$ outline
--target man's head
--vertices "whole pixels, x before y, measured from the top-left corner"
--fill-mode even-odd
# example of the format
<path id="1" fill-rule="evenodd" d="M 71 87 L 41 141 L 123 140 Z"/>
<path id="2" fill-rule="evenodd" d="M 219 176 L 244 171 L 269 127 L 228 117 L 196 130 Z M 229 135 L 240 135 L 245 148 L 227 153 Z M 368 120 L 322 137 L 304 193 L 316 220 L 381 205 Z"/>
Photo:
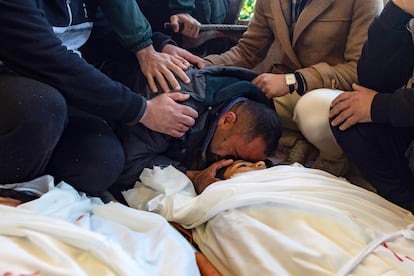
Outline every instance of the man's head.
<path id="1" fill-rule="evenodd" d="M 237 104 L 219 118 L 218 125 L 208 149 L 208 162 L 214 162 L 224 158 L 241 159 L 248 161 L 255 162 L 265 159 L 276 149 L 282 130 L 279 117 L 274 109 L 264 104 L 248 100 Z"/>

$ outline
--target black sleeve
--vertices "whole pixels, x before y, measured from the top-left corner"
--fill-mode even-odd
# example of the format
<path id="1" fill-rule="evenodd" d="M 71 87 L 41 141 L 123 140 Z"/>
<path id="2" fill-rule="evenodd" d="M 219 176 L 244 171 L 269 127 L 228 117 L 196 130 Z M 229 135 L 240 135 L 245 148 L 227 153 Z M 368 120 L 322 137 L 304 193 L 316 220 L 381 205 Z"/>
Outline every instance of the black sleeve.
<path id="1" fill-rule="evenodd" d="M 380 15 L 374 19 L 369 29 L 368 35 L 368 39 L 364 45 L 361 57 L 358 64 L 358 73 L 359 83 L 363 86 L 367 87 L 379 92 L 375 97 L 371 106 L 371 117 L 374 123 L 384 123 L 399 127 L 407 127 L 414 126 L 414 89 L 401 88 L 408 82 L 413 73 L 414 63 L 414 47 L 412 35 L 408 29 L 408 24 L 412 17 L 397 6 L 391 1 L 389 1 Z"/>
<path id="2" fill-rule="evenodd" d="M 395 127 L 414 127 L 414 89 L 406 89 L 399 89 L 393 93 L 378 93 L 374 98 L 373 102 L 371 106 L 371 117 L 374 123 L 384 123 L 389 124 Z"/>
<path id="3" fill-rule="evenodd" d="M 177 45 L 175 41 L 169 36 L 163 33 L 159 32 L 154 32 L 152 35 L 153 46 L 156 51 L 161 52 L 162 52 L 163 47 L 167 44 Z"/>
<path id="4" fill-rule="evenodd" d="M 380 15 L 373 20 L 368 32 L 368 39 L 364 45 L 358 65 L 358 76 L 360 84 L 380 92 L 391 93 L 405 85 L 411 76 L 413 71 L 414 63 L 414 46 L 411 34 L 407 28 L 407 24 L 412 17 L 402 10 L 390 0 Z"/>
<path id="5" fill-rule="evenodd" d="M 153 168 L 153 166 L 159 166 L 164 167 L 170 165 L 183 170 L 181 163 L 168 157 L 167 153 L 171 142 L 174 138 L 168 135 L 153 131 L 140 124 L 134 127 L 123 127 L 120 131 L 120 137 L 125 153 L 126 158 L 124 170 L 121 176 L 117 181 L 117 185 L 123 189 L 127 189 L 132 187 L 134 183 L 138 180 L 141 173 L 145 168 Z"/>
<path id="6" fill-rule="evenodd" d="M 146 102 L 144 98 L 139 96 L 121 84 L 113 81 L 92 66 L 88 64 L 77 54 L 67 49 L 55 35 L 43 11 L 35 6 L 35 1 L 23 0 L 0 0 L 0 60 L 15 72 L 48 84 L 56 88 L 65 98 L 68 104 L 106 119 L 117 120 L 133 124 L 137 123 L 145 112 Z"/>

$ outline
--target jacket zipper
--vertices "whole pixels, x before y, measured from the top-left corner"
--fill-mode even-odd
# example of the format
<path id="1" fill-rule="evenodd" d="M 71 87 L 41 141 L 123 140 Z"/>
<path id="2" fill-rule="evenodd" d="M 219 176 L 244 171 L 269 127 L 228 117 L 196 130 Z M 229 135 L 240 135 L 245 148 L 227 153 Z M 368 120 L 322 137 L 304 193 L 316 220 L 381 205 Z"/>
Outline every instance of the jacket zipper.
<path id="1" fill-rule="evenodd" d="M 72 25 L 73 17 L 72 19 L 72 14 L 70 6 L 71 0 L 66 0 L 66 4 L 68 11 L 69 19 L 69 23 L 68 27 L 70 27 Z"/>

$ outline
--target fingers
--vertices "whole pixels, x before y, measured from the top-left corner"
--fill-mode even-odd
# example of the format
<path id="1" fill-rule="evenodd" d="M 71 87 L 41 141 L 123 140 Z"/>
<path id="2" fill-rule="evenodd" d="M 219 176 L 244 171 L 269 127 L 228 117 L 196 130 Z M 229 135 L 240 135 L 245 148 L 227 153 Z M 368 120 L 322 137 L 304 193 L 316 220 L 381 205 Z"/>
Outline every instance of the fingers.
<path id="1" fill-rule="evenodd" d="M 158 90 L 155 81 L 156 80 L 164 92 L 170 92 L 172 87 L 173 90 L 180 90 L 181 88 L 176 78 L 175 74 L 181 79 L 185 82 L 189 82 L 190 80 L 183 70 L 178 66 L 172 63 L 165 62 L 167 63 L 161 64 L 157 67 L 159 68 L 154 68 L 155 71 L 148 74 L 147 77 L 148 84 L 152 92 L 157 92 Z M 179 59 L 173 58 L 177 61 Z"/>
<path id="2" fill-rule="evenodd" d="M 359 85 L 355 83 L 353 83 L 352 86 L 352 88 L 356 91 L 363 89 L 364 87 Z"/>
<path id="3" fill-rule="evenodd" d="M 181 137 L 188 131 L 189 127 L 185 127 L 181 128 L 171 129 L 169 135 L 177 138 Z"/>
<path id="4" fill-rule="evenodd" d="M 350 126 L 351 122 L 352 121 L 348 121 L 352 119 L 352 112 L 350 109 L 346 109 L 342 111 L 331 121 L 332 126 L 336 126 L 341 125 L 338 127 L 342 130 L 344 130 Z"/>
<path id="5" fill-rule="evenodd" d="M 329 113 L 329 118 L 334 118 L 331 123 L 332 126 L 339 126 L 339 130 L 345 130 L 353 125 L 358 122 L 358 119 L 353 113 L 350 100 L 352 96 L 351 92 L 346 92 L 348 93 L 343 93 L 338 96 L 334 100 L 331 105 L 331 109 Z"/>
<path id="6" fill-rule="evenodd" d="M 185 74 L 182 70 L 175 66 L 173 72 L 172 71 L 167 68 L 162 74 L 159 81 L 162 88 L 164 92 L 169 92 L 170 90 L 170 86 L 167 84 L 170 84 L 174 91 L 175 90 L 180 90 L 181 88 L 176 78 L 172 72 L 177 73 L 174 71 L 180 71 L 184 73 L 182 74 Z"/>
<path id="7" fill-rule="evenodd" d="M 260 75 L 253 79 L 251 82 L 257 86 L 263 91 L 265 95 L 268 94 L 268 90 L 266 88 L 266 84 L 265 79 L 263 74 L 261 75 Z"/>
<path id="8" fill-rule="evenodd" d="M 215 167 L 216 165 L 216 170 L 215 175 L 217 172 L 217 171 L 224 167 L 230 166 L 234 161 L 233 159 L 223 159 L 221 160 L 220 160 L 214 163 Z"/>
<path id="9" fill-rule="evenodd" d="M 187 126 L 191 126 L 193 125 L 195 121 L 194 119 L 198 118 L 198 112 L 194 110 L 194 109 L 190 107 L 185 105 L 177 104 L 179 109 L 183 115 L 187 116 L 186 122 L 182 122 Z M 180 93 L 178 92 L 173 92 L 175 93 L 170 93 L 166 95 L 177 102 L 178 101 L 183 101 L 187 100 L 190 96 L 187 94 Z"/>
<path id="10" fill-rule="evenodd" d="M 335 98 L 331 103 L 331 109 L 330 113 L 332 113 L 338 109 L 337 105 L 342 102 L 346 101 L 347 100 L 351 97 L 351 95 L 348 91 L 347 93 L 342 93 Z M 334 115 L 338 114 L 336 113 L 332 115 Z M 330 116 L 332 117 L 334 116 Z"/>
<path id="11" fill-rule="evenodd" d="M 251 81 L 252 83 L 258 86 L 259 86 L 260 81 L 262 77 L 262 75 L 260 75 L 258 76 Z"/>
<path id="12" fill-rule="evenodd" d="M 154 79 L 151 75 L 150 77 L 146 77 L 148 84 L 148 85 L 150 89 L 153 93 L 157 93 L 158 91 L 158 89 Z"/>
<path id="13" fill-rule="evenodd" d="M 179 25 L 178 17 L 176 16 L 171 16 L 170 19 L 170 24 L 174 33 L 178 33 L 179 31 L 180 26 Z"/>
<path id="14" fill-rule="evenodd" d="M 200 24 L 198 23 L 192 22 L 184 25 L 183 34 L 184 35 L 191 38 L 197 38 L 199 33 L 200 28 Z"/>
<path id="15" fill-rule="evenodd" d="M 185 97 L 176 94 L 182 94 L 177 92 L 178 93 L 162 94 L 147 101 L 147 107 L 145 112 L 140 121 L 143 124 L 147 127 L 155 131 L 170 135 L 174 137 L 180 137 L 185 134 L 191 126 L 195 124 L 195 120 L 198 116 L 198 112 L 188 106 L 177 103 L 174 99 L 184 99 Z"/>
<path id="16" fill-rule="evenodd" d="M 187 13 L 179 13 L 181 14 L 177 14 L 170 17 L 170 22 L 173 28 L 174 32 L 179 32 L 180 30 L 180 22 L 184 27 L 181 33 L 184 35 L 191 38 L 197 38 L 199 33 L 201 24 L 194 18 L 189 14 Z"/>
<path id="17" fill-rule="evenodd" d="M 234 161 L 233 159 L 222 159 L 212 164 L 208 169 L 210 173 L 210 177 L 214 178 L 215 181 L 219 180 L 216 176 L 219 170 L 225 167 L 227 167 L 231 165 Z"/>
<path id="18" fill-rule="evenodd" d="M 169 80 L 171 84 L 173 80 L 177 85 L 177 88 L 174 89 L 179 91 L 180 87 L 177 81 L 175 76 L 171 73 L 171 71 L 179 78 L 185 83 L 189 83 L 190 81 L 190 79 L 183 70 L 183 69 L 177 66 L 172 66 L 168 69 L 170 69 L 169 73 L 170 73 L 172 78 L 170 79 Z"/>
<path id="19" fill-rule="evenodd" d="M 157 81 L 161 88 L 164 92 L 169 92 L 170 90 L 170 86 L 169 88 L 168 82 L 172 85 L 173 89 L 180 89 L 179 85 L 175 79 L 173 75 L 172 78 L 175 82 L 176 83 L 172 83 L 170 82 L 171 76 L 168 76 L 172 73 L 167 70 L 168 71 L 162 72 L 164 73 L 157 72 L 155 76 L 154 77 Z"/>
<path id="20" fill-rule="evenodd" d="M 190 62 L 186 60 L 186 59 L 180 56 L 175 56 L 175 58 L 176 58 L 178 62 L 175 64 L 178 66 L 183 70 L 187 70 L 191 64 L 190 63 Z"/>
<path id="21" fill-rule="evenodd" d="M 188 99 L 189 99 L 190 95 L 188 94 L 186 94 L 178 92 L 172 92 L 174 93 L 170 93 L 166 95 L 175 101 L 184 101 Z"/>
<path id="22" fill-rule="evenodd" d="M 203 60 L 204 59 L 198 58 L 200 57 L 195 57 L 195 59 L 190 60 L 191 62 L 192 63 L 196 65 L 197 67 L 197 68 L 201 69 L 205 67 L 206 66 Z"/>

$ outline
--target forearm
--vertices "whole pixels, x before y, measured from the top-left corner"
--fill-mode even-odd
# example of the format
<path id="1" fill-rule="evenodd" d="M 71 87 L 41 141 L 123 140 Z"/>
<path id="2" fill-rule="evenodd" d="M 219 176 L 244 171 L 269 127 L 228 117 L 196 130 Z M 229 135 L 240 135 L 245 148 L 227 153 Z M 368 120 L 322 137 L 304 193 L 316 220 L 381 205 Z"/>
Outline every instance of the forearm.
<path id="1" fill-rule="evenodd" d="M 135 0 L 112 0 L 110 1 L 101 1 L 100 4 L 105 16 L 111 24 L 111 26 L 115 32 L 119 37 L 122 44 L 125 48 L 129 49 L 133 52 L 136 52 L 152 44 L 151 36 L 152 34 L 151 26 L 139 8 Z"/>
<path id="2" fill-rule="evenodd" d="M 216 65 L 237 66 L 251 69 L 264 60 L 274 40 L 274 35 L 268 24 L 264 11 L 264 5 L 268 5 L 267 0 L 258 0 L 256 3 L 254 15 L 250 22 L 247 30 L 237 44 L 229 50 L 222 54 L 218 55 L 210 55 L 204 58 L 206 65 Z"/>
<path id="3" fill-rule="evenodd" d="M 42 15 L 42 11 L 37 8 L 35 4 L 21 4 L 11 1 L 0 1 L 0 40 L 2 41 L 0 49 L 0 59 L 15 72 L 48 84 L 56 88 L 65 98 L 68 104 L 82 110 L 86 110 L 90 113 L 109 120 L 117 120 L 125 122 L 138 122 L 145 109 L 145 99 L 139 96 L 120 84 L 111 80 L 92 66 L 88 64 L 76 54 L 62 45 L 60 39 L 56 37 L 46 18 Z"/>
<path id="4" fill-rule="evenodd" d="M 374 123 L 382 123 L 389 124 L 396 127 L 414 127 L 414 121 L 411 119 L 414 118 L 414 108 L 413 104 L 414 100 L 414 89 L 399 89 L 393 93 L 378 93 L 375 97 L 372 103 L 371 108 L 371 118 Z"/>
<path id="5" fill-rule="evenodd" d="M 181 13 L 191 13 L 195 7 L 195 0 L 169 0 L 169 7 L 170 13 L 171 15 Z"/>

